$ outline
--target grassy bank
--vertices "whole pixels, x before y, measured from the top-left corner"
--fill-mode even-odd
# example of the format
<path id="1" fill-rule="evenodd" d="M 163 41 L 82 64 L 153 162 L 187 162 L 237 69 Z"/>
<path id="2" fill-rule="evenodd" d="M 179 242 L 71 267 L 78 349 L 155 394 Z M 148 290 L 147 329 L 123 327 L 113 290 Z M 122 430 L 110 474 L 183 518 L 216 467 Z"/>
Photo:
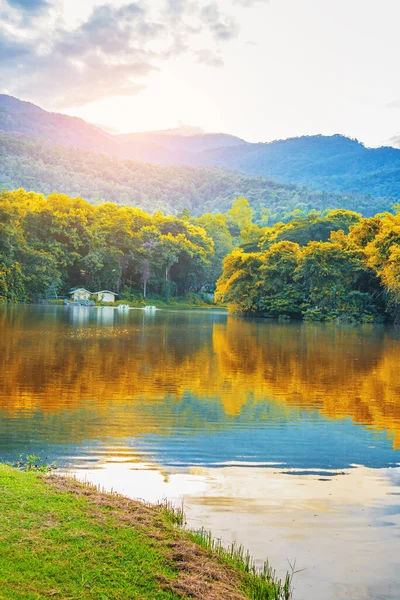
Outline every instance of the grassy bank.
<path id="1" fill-rule="evenodd" d="M 113 494 L 100 493 L 97 489 L 68 478 L 34 472 L 24 472 L 0 464 L 0 600 L 36 600 L 50 598 L 68 599 L 125 600 L 136 599 L 151 600 L 194 599 L 203 600 L 275 600 L 286 599 L 290 596 L 267 569 L 261 574 L 253 570 L 250 559 L 239 550 L 225 550 L 207 535 L 187 532 L 181 526 L 182 515 L 165 506 L 150 506 Z"/>
<path id="2" fill-rule="evenodd" d="M 114 304 L 127 304 L 133 307 L 143 307 L 147 305 L 153 305 L 159 308 L 169 308 L 184 309 L 203 308 L 207 309 L 224 308 L 224 305 L 217 305 L 204 294 L 196 294 L 192 293 L 182 297 L 172 296 L 168 299 L 158 295 L 152 294 L 148 295 L 145 299 L 142 295 L 129 294 L 123 297 Z"/>

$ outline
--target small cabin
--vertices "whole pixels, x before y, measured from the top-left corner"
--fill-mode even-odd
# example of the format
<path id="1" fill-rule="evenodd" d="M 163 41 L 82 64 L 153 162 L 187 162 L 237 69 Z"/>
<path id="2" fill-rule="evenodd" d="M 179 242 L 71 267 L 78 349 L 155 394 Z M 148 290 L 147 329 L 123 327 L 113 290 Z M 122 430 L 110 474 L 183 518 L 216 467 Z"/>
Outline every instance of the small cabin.
<path id="1" fill-rule="evenodd" d="M 118 294 L 108 290 L 100 290 L 102 291 L 94 292 L 94 294 L 97 298 L 97 300 L 102 302 L 109 303 L 114 303 Z"/>
<path id="2" fill-rule="evenodd" d="M 72 300 L 76 302 L 84 301 L 88 301 L 92 293 L 84 288 L 78 288 L 73 290 L 69 291 L 69 296 L 70 294 Z"/>

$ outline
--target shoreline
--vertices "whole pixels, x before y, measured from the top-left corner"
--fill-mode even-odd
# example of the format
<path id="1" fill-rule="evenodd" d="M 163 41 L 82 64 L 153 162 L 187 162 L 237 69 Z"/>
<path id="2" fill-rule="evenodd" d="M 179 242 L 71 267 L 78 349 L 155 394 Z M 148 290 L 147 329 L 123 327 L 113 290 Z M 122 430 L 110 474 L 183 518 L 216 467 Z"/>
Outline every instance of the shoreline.
<path id="1" fill-rule="evenodd" d="M 102 491 L 91 485 L 69 477 L 29 470 L 24 471 L 0 463 L 0 531 L 0 579 L 5 600 L 57 598 L 77 598 L 167 600 L 190 598 L 201 600 L 288 600 L 290 596 L 290 578 L 285 582 L 278 581 L 267 564 L 262 571 L 256 569 L 250 556 L 240 546 L 226 549 L 205 530 L 195 532 L 185 529 L 183 511 L 175 509 L 167 504 L 151 505 L 116 494 Z"/>
<path id="2" fill-rule="evenodd" d="M 115 303 L 97 303 L 93 305 L 72 303 L 73 302 L 65 304 L 63 300 L 55 301 L 38 302 L 11 302 L 0 304 L 0 306 L 56 306 L 95 308 L 109 308 L 118 309 L 121 304 L 129 307 L 129 309 L 135 309 L 144 310 L 147 305 L 146 302 L 137 301 L 137 302 L 121 300 Z M 200 302 L 170 301 L 172 302 L 150 299 L 148 305 L 153 306 L 157 309 L 178 310 L 216 310 L 228 313 L 228 309 L 225 305 L 211 304 Z"/>

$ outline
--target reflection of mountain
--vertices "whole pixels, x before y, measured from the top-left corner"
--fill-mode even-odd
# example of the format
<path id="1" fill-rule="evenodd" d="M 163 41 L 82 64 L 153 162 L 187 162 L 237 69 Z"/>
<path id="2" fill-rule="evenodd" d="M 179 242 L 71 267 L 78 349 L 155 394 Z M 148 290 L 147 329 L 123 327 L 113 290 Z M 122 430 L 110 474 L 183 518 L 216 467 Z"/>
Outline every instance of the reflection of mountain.
<path id="1" fill-rule="evenodd" d="M 279 461 L 286 443 L 286 456 L 293 455 L 290 464 L 304 467 L 304 458 L 313 446 L 321 455 L 320 469 L 336 455 L 338 468 L 344 464 L 340 454 L 351 456 L 353 461 L 374 441 L 373 435 L 360 429 L 356 432 L 345 418 L 390 434 L 397 448 L 400 442 L 400 382 L 397 371 L 399 341 L 395 330 L 369 326 L 344 328 L 309 324 L 278 324 L 229 318 L 224 314 L 158 312 L 150 323 L 142 311 L 130 311 L 128 316 L 113 310 L 104 322 L 96 309 L 86 309 L 81 320 L 72 310 L 13 307 L 0 311 L 0 408 L 5 418 L 1 422 L 3 444 L 12 437 L 64 444 L 109 438 L 141 438 L 136 445 L 158 454 L 161 448 L 155 437 L 160 437 L 167 462 L 179 461 L 187 451 L 193 464 L 204 453 L 222 462 L 248 456 L 253 460 Z M 390 450 L 383 437 L 378 439 L 379 455 L 371 451 L 371 465 Z M 328 455 L 320 449 L 329 444 Z M 190 448 L 185 446 L 190 435 Z"/>

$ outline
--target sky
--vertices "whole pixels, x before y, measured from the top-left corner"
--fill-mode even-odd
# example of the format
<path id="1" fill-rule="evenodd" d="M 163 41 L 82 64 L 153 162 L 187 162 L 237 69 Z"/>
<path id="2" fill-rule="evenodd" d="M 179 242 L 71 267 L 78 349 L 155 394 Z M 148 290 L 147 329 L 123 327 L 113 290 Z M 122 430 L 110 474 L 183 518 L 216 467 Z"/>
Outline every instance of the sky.
<path id="1" fill-rule="evenodd" d="M 252 141 L 268 141 L 303 135 L 340 133 L 360 140 L 370 147 L 390 143 L 400 134 L 400 85 L 399 68 L 400 46 L 400 0 L 136 0 L 0 0 L 0 91 L 37 104 L 48 110 L 74 115 L 114 131 L 123 132 L 167 129 L 182 125 L 196 126 L 206 131 L 231 133 Z"/>

